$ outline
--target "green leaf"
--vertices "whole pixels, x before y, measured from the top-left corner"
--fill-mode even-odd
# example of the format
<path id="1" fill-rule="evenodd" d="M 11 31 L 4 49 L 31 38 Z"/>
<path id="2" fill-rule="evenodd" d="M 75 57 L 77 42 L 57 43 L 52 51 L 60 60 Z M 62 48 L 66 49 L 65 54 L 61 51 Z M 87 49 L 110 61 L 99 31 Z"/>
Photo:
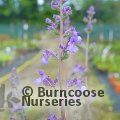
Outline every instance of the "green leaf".
<path id="1" fill-rule="evenodd" d="M 66 51 L 61 58 L 62 61 L 68 59 L 69 55 Z"/>
<path id="2" fill-rule="evenodd" d="M 59 35 L 59 32 L 58 31 L 53 29 L 54 30 L 52 30 L 55 35 Z"/>

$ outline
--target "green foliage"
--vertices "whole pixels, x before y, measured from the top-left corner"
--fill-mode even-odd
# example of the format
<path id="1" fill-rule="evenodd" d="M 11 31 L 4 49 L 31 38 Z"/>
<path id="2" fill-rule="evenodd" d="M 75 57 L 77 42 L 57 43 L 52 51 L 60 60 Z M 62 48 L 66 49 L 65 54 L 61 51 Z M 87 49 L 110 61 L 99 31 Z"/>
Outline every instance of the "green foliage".
<path id="1" fill-rule="evenodd" d="M 10 62 L 16 57 L 14 56 L 18 56 L 25 52 L 25 53 L 33 51 L 38 50 L 40 49 L 39 42 L 40 41 L 34 40 L 25 40 L 27 41 L 21 40 L 9 40 L 7 41 L 1 41 L 0 46 L 0 67 L 5 65 L 5 64 Z"/>
<path id="2" fill-rule="evenodd" d="M 14 54 L 13 53 L 9 54 L 5 53 L 7 52 L 1 51 L 0 52 L 0 66 L 3 66 L 4 64 L 9 62 L 13 60 L 14 56 Z"/>
<path id="3" fill-rule="evenodd" d="M 112 58 L 108 57 L 104 60 L 102 60 L 101 56 L 98 56 L 94 57 L 93 63 L 96 64 L 97 68 L 104 71 L 113 72 L 120 72 L 120 57 L 119 56 L 115 56 Z"/>
<path id="4" fill-rule="evenodd" d="M 5 22 L 19 22 L 28 21 L 26 22 L 37 24 L 35 23 L 42 25 L 40 26 L 45 26 L 45 25 L 44 21 L 46 17 L 51 17 L 54 11 L 51 11 L 50 5 L 50 1 L 45 1 L 45 4 L 41 6 L 40 6 L 37 4 L 37 0 L 31 0 L 33 1 L 25 0 L 19 0 L 18 2 L 14 2 L 17 0 L 2 0 L 4 4 L 0 5 L 0 14 L 1 18 L 0 21 Z M 76 22 L 77 22 L 81 21 L 86 13 L 86 11 L 90 5 L 94 5 L 97 13 L 96 15 L 97 19 L 103 22 L 115 23 L 119 23 L 120 19 L 120 1 L 108 0 L 107 1 L 101 0 L 80 0 L 82 1 L 80 5 L 81 5 L 81 9 L 79 10 L 73 11 L 73 14 L 71 18 Z M 73 4 L 72 7 L 74 7 Z M 79 0 L 78 2 L 80 2 Z"/>
<path id="5" fill-rule="evenodd" d="M 116 54 L 118 54 L 116 55 L 120 54 L 120 46 L 119 42 L 115 41 L 117 42 L 113 42 L 112 44 L 111 51 Z"/>
<path id="6" fill-rule="evenodd" d="M 69 55 L 67 52 L 65 52 L 62 57 L 61 59 L 62 61 L 68 59 Z"/>
<path id="7" fill-rule="evenodd" d="M 39 43 L 39 41 L 35 40 L 25 40 L 27 41 L 23 40 L 10 40 L 6 41 L 2 41 L 0 45 L 0 48 L 1 50 L 6 48 L 9 47 L 13 49 L 23 49 L 32 50 L 39 49 L 40 48 Z"/>
<path id="8" fill-rule="evenodd" d="M 120 48 L 119 42 L 113 42 L 108 46 L 110 46 L 110 50 L 106 55 L 105 57 L 101 57 L 103 56 L 103 50 L 105 49 L 106 45 L 102 43 L 103 44 L 102 46 L 100 42 L 99 45 L 97 47 L 97 54 L 94 55 L 93 60 L 93 64 L 94 64 L 96 65 L 98 69 L 105 71 L 111 72 L 115 73 L 113 72 L 120 72 L 120 58 L 119 54 Z"/>

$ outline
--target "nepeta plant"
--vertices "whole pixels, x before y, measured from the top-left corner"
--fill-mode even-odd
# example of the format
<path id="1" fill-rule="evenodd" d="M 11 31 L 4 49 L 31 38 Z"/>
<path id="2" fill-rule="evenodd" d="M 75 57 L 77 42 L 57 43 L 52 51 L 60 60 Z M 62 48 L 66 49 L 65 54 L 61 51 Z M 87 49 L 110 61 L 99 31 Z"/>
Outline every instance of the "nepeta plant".
<path id="1" fill-rule="evenodd" d="M 20 81 L 15 68 L 13 68 L 12 71 L 11 78 L 10 76 L 11 91 L 7 96 L 7 100 L 8 106 L 10 113 L 10 120 L 17 120 L 15 119 L 20 120 L 25 120 L 25 115 L 24 110 L 21 104 L 20 100 L 21 96 L 20 92 L 18 88 L 18 86 L 20 83 Z M 17 119 L 16 117 L 17 114 Z"/>
<path id="2" fill-rule="evenodd" d="M 51 50 L 44 50 L 42 54 L 42 58 L 41 61 L 44 65 L 48 64 L 50 58 L 55 57 L 58 62 L 58 74 L 54 81 L 52 80 L 49 75 L 48 75 L 42 70 L 39 71 L 40 77 L 41 78 L 36 79 L 35 82 L 38 86 L 39 85 L 42 83 L 46 86 L 56 87 L 55 86 L 57 82 L 59 82 L 59 86 L 61 90 L 63 87 L 63 83 L 62 72 L 62 67 L 63 61 L 67 59 L 68 58 L 70 54 L 74 54 L 79 50 L 78 47 L 82 45 L 82 39 L 78 34 L 75 28 L 71 26 L 69 28 L 69 17 L 72 13 L 71 7 L 69 6 L 65 6 L 64 3 L 68 0 L 53 0 L 51 3 L 51 8 L 58 11 L 58 14 L 54 15 L 53 16 L 53 20 L 46 18 L 46 22 L 48 25 L 47 30 L 52 31 L 53 31 L 58 34 L 59 38 L 58 39 L 58 50 L 55 52 Z M 76 74 L 78 72 L 84 71 L 84 68 L 76 64 L 73 75 L 74 74 Z M 67 81 L 67 85 L 70 86 L 71 86 L 74 84 L 79 84 L 78 81 L 80 81 L 76 78 L 72 79 L 74 80 Z M 65 113 L 65 109 L 63 105 L 61 108 L 61 119 L 64 120 L 66 119 Z M 56 116 L 54 114 L 50 114 L 47 119 L 50 120 L 57 120 Z"/>
<path id="3" fill-rule="evenodd" d="M 47 50 L 43 50 L 42 55 L 41 61 L 43 65 L 47 65 L 52 57 L 56 58 L 56 59 L 58 62 L 58 72 L 57 77 L 54 78 L 54 80 L 42 70 L 39 70 L 39 74 L 40 76 L 39 78 L 35 80 L 35 84 L 38 85 L 42 84 L 46 86 L 49 86 L 55 88 L 56 84 L 59 83 L 60 90 L 61 89 L 63 89 L 63 86 L 67 85 L 69 87 L 76 85 L 75 86 L 79 87 L 81 90 L 84 83 L 84 79 L 83 78 L 87 70 L 86 66 L 83 66 L 79 64 L 76 64 L 73 69 L 70 78 L 70 80 L 67 80 L 66 84 L 64 84 L 63 79 L 62 71 L 63 61 L 67 59 L 68 58 L 70 54 L 74 54 L 78 52 L 79 48 L 82 44 L 82 39 L 78 34 L 78 33 L 74 27 L 68 25 L 69 23 L 69 17 L 72 13 L 71 7 L 69 6 L 65 6 L 65 4 L 64 3 L 68 0 L 53 0 L 51 3 L 51 8 L 54 10 L 58 11 L 58 14 L 53 15 L 53 19 L 47 18 L 46 17 L 46 22 L 48 25 L 47 30 L 50 31 L 54 31 L 58 36 L 58 42 L 57 51 Z M 93 23 L 92 18 L 94 14 L 95 13 L 91 13 L 94 12 L 92 6 L 88 12 L 89 15 L 87 19 L 86 17 L 86 23 L 87 21 L 90 26 Z M 66 120 L 67 119 L 66 116 L 65 112 L 66 112 L 64 107 L 62 104 L 61 111 L 61 115 L 60 119 L 62 120 Z M 52 114 L 48 115 L 47 120 L 58 120 L 58 118 L 54 115 L 56 114 L 50 113 Z M 87 54 L 86 56 L 89 54 L 85 53 Z M 79 75 L 80 73 L 80 77 Z"/>
<path id="4" fill-rule="evenodd" d="M 85 30 L 85 31 L 87 35 L 86 43 L 85 47 L 86 45 L 85 54 L 85 65 L 88 71 L 89 69 L 89 61 L 90 47 L 90 33 L 91 33 L 93 29 L 93 24 L 97 21 L 95 20 L 97 19 L 93 18 L 95 14 L 94 6 L 90 6 L 90 7 L 87 11 L 87 15 L 88 16 L 84 17 L 83 21 L 86 23 L 87 23 Z M 90 120 L 92 119 L 90 108 L 90 103 L 89 105 L 90 101 L 88 101 L 87 104 L 87 119 Z M 88 74 L 86 77 L 86 87 L 88 87 Z"/>
<path id="5" fill-rule="evenodd" d="M 88 61 L 89 57 L 88 59 L 89 50 L 90 38 L 90 33 L 92 32 L 93 26 L 93 25 L 96 21 L 97 20 L 93 18 L 95 14 L 94 6 L 90 6 L 90 7 L 87 12 L 87 16 L 86 17 L 85 16 L 83 20 L 86 24 L 87 22 L 87 25 L 85 29 L 86 35 L 87 33 L 86 47 L 86 52 L 85 56 L 86 54 L 85 63 L 86 67 L 88 68 Z"/>

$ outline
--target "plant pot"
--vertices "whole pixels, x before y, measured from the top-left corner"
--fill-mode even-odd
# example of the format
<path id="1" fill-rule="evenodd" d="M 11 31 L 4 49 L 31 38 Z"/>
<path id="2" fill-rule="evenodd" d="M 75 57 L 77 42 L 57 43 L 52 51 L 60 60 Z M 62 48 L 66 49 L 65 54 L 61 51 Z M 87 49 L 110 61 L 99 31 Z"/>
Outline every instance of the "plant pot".
<path id="1" fill-rule="evenodd" d="M 109 82 L 113 87 L 116 93 L 120 93 L 120 83 L 116 77 L 114 76 L 116 75 L 113 75 L 109 76 Z"/>

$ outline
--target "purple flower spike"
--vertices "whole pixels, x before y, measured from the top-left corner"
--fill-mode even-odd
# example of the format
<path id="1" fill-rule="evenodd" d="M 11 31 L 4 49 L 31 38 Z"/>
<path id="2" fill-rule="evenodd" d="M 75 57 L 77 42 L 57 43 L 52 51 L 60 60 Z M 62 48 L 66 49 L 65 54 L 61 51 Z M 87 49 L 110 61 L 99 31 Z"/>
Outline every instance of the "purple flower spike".
<path id="1" fill-rule="evenodd" d="M 71 15 L 72 13 L 71 7 L 70 6 L 66 6 L 65 8 L 64 6 L 62 10 L 63 14 L 67 15 Z"/>
<path id="2" fill-rule="evenodd" d="M 74 75 L 75 74 L 79 73 L 84 74 L 87 70 L 85 66 L 82 66 L 78 64 L 76 64 L 73 70 Z"/>
<path id="3" fill-rule="evenodd" d="M 86 24 L 87 22 L 87 25 L 85 29 L 85 32 L 88 33 L 92 32 L 94 22 L 95 23 L 96 23 L 96 19 L 93 18 L 93 17 L 95 13 L 95 11 L 94 6 L 90 6 L 90 7 L 87 12 L 87 14 L 88 14 L 86 18 L 85 16 L 83 20 Z"/>
<path id="4" fill-rule="evenodd" d="M 93 16 L 95 13 L 94 6 L 90 6 L 89 10 L 87 12 L 89 16 Z"/>
<path id="5" fill-rule="evenodd" d="M 59 8 L 60 4 L 59 0 L 55 0 L 57 1 L 52 1 L 51 3 L 51 7 L 52 9 L 56 9 Z"/>
<path id="6" fill-rule="evenodd" d="M 58 120 L 54 113 L 50 113 L 52 114 L 48 115 L 47 120 Z"/>

